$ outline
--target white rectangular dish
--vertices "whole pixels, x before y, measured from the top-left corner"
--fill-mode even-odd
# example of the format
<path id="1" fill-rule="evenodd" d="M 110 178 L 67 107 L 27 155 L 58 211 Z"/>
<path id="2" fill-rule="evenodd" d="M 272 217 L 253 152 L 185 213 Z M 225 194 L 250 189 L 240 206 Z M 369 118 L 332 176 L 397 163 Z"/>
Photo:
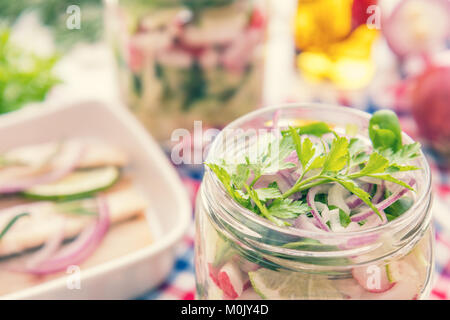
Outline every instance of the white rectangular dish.
<path id="1" fill-rule="evenodd" d="M 191 222 L 192 209 L 186 192 L 174 169 L 156 143 L 129 112 L 121 105 L 112 106 L 94 102 L 84 102 L 79 104 L 61 107 L 51 106 L 31 107 L 0 117 L 0 152 L 8 148 L 66 138 L 89 137 L 113 142 L 127 152 L 131 160 L 135 183 L 149 201 L 150 205 L 147 215 L 155 241 L 144 248 L 81 271 L 80 278 L 81 289 L 70 289 L 67 284 L 69 275 L 42 283 L 27 289 L 1 296 L 0 299 L 128 299 L 138 296 L 162 282 L 171 271 L 174 261 L 174 252 L 177 244 L 186 232 Z"/>

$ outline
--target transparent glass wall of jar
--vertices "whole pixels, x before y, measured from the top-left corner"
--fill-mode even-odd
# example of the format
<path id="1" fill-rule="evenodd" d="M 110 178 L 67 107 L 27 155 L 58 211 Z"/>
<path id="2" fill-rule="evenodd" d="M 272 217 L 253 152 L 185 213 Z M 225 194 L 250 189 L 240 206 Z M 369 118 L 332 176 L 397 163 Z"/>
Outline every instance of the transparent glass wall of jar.
<path id="1" fill-rule="evenodd" d="M 360 231 L 341 233 L 320 233 L 290 228 L 279 228 L 241 207 L 230 198 L 218 180 L 207 169 L 197 198 L 196 213 L 196 251 L 195 258 L 197 293 L 197 299 L 411 299 L 425 299 L 429 294 L 433 264 L 433 232 L 430 223 L 431 218 L 430 203 L 431 199 L 429 167 L 423 155 L 413 164 L 423 169 L 416 172 L 417 186 L 417 202 L 399 218 L 379 227 Z M 356 125 L 362 134 L 367 131 L 369 114 L 346 108 L 308 104 L 281 107 L 280 122 L 302 119 L 325 121 L 337 126 Z M 236 121 L 225 129 L 248 128 L 264 128 L 271 123 L 275 109 L 256 111 Z M 326 246 L 311 246 L 303 250 L 291 249 L 285 245 L 307 239 L 318 241 Z M 210 159 L 222 157 L 219 135 L 210 151 Z M 376 281 L 388 281 L 393 284 L 378 290 Z M 373 290 L 367 290 L 369 282 L 373 282 Z M 410 143 L 411 139 L 404 134 L 404 141 Z"/>
<path id="2" fill-rule="evenodd" d="M 133 112 L 161 143 L 170 139 L 173 130 L 180 128 L 192 130 L 194 120 L 201 120 L 203 127 L 222 127 L 232 120 L 258 107 L 261 102 L 263 73 L 263 46 L 266 28 L 265 1 L 238 0 L 105 0 L 107 34 L 115 54 L 123 97 Z"/>

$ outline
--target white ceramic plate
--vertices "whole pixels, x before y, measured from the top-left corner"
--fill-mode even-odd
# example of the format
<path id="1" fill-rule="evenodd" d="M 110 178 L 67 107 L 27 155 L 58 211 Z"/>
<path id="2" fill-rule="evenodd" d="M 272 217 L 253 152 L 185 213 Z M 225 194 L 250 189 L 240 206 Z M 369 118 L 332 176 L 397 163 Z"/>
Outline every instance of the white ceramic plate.
<path id="1" fill-rule="evenodd" d="M 148 199 L 151 205 L 148 213 L 153 227 L 152 234 L 157 233 L 155 241 L 147 247 L 85 270 L 81 272 L 81 289 L 68 289 L 66 276 L 0 297 L 4 299 L 126 299 L 139 296 L 162 282 L 173 268 L 175 247 L 185 233 L 191 221 L 192 209 L 186 192 L 175 171 L 156 143 L 141 126 L 135 118 L 122 105 L 108 106 L 94 102 L 86 102 L 65 107 L 41 106 L 38 110 L 32 107 L 0 117 L 0 152 L 11 147 L 48 141 L 58 139 L 80 137 L 97 138 L 112 142 L 123 148 L 130 155 L 134 176 L 134 181 Z"/>

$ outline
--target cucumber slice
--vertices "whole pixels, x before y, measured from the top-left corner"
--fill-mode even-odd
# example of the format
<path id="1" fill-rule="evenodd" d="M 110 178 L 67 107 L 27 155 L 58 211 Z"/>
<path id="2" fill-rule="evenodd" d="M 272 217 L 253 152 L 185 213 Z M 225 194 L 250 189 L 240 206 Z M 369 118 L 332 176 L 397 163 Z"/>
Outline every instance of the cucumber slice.
<path id="1" fill-rule="evenodd" d="M 341 299 L 342 295 L 333 284 L 332 281 L 318 275 L 297 272 L 283 271 L 274 271 L 267 269 L 260 269 L 253 272 L 249 272 L 250 281 L 256 293 L 258 293 L 263 299 L 278 300 L 303 299 Z"/>
<path id="2" fill-rule="evenodd" d="M 111 166 L 92 169 L 75 171 L 58 181 L 52 183 L 37 185 L 23 192 L 24 197 L 41 200 L 68 200 L 86 197 L 95 193 L 106 189 L 110 187 L 119 179 L 120 173 L 119 168 Z"/>

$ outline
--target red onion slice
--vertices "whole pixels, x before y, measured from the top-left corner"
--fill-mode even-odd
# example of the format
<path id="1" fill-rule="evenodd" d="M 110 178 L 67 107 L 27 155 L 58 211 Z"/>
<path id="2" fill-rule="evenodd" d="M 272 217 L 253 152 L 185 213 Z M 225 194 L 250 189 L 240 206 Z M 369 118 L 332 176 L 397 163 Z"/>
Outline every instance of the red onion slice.
<path id="1" fill-rule="evenodd" d="M 345 201 L 347 205 L 350 209 L 353 209 L 363 204 L 363 201 L 357 196 L 353 194 L 354 195 L 349 196 Z M 372 190 L 373 186 L 374 185 L 370 183 L 366 185 L 363 188 L 366 192 L 370 194 Z"/>
<path id="2" fill-rule="evenodd" d="M 370 244 L 378 240 L 379 236 L 378 234 L 372 234 L 370 235 L 360 236 L 349 239 L 347 243 L 347 247 L 351 248 L 365 245 Z M 355 224 L 359 228 L 372 228 L 380 225 L 387 222 L 386 216 L 383 210 L 380 210 L 383 219 L 381 220 L 376 216 L 372 215 L 364 225 L 363 227 L 359 226 L 354 220 L 351 224 Z M 383 196 L 384 192 L 385 184 L 383 180 L 381 185 L 377 185 L 377 189 L 372 201 L 374 204 L 378 204 L 381 200 Z"/>
<path id="3" fill-rule="evenodd" d="M 64 240 L 64 225 L 65 223 L 64 218 L 61 217 L 60 227 L 58 231 L 51 237 L 47 240 L 43 247 L 32 255 L 26 262 L 26 268 L 31 269 L 36 267 L 50 258 L 61 246 Z"/>
<path id="4" fill-rule="evenodd" d="M 347 241 L 347 248 L 351 248 L 358 247 L 365 245 L 370 244 L 378 240 L 379 236 L 378 234 L 370 234 L 372 235 L 368 235 L 356 237 L 352 238 Z"/>
<path id="5" fill-rule="evenodd" d="M 385 209 L 391 205 L 403 196 L 410 189 L 404 188 L 400 188 L 394 192 L 391 196 L 377 204 L 376 203 L 376 207 L 380 212 Z M 368 209 L 355 215 L 351 216 L 351 220 L 355 222 L 358 222 L 366 219 L 376 212 L 369 208 Z M 415 183 L 415 179 L 411 179 L 408 184 L 412 187 Z"/>
<path id="6" fill-rule="evenodd" d="M 98 214 L 98 220 L 93 224 L 88 227 L 79 235 L 77 239 L 51 258 L 45 261 L 35 268 L 26 269 L 26 272 L 37 275 L 44 275 L 65 270 L 68 266 L 78 264 L 82 262 L 92 254 L 97 248 L 108 231 L 110 223 L 110 216 L 108 204 L 104 198 L 100 196 L 97 198 Z"/>
<path id="7" fill-rule="evenodd" d="M 0 184 L 0 194 L 8 194 L 20 192 L 39 184 L 49 183 L 60 179 L 67 175 L 75 169 L 76 165 L 81 158 L 83 151 L 83 146 L 78 143 L 74 143 L 70 144 L 66 144 L 64 147 L 70 149 L 64 153 L 62 161 L 62 166 L 51 171 L 43 174 L 39 176 L 34 176 L 22 179 L 22 180 L 8 182 L 4 182 Z"/>
<path id="8" fill-rule="evenodd" d="M 345 195 L 349 193 L 346 189 L 339 184 L 338 183 L 334 183 L 332 187 L 330 189 L 328 193 L 328 206 L 334 205 L 344 211 L 345 213 L 350 214 L 350 209 L 346 203 L 344 197 L 345 199 Z"/>
<path id="9" fill-rule="evenodd" d="M 377 185 L 377 189 L 372 199 L 372 201 L 373 203 L 378 204 L 381 200 L 383 196 L 385 188 L 385 184 L 383 180 L 381 185 Z"/>
<path id="10" fill-rule="evenodd" d="M 295 183 L 296 182 L 290 173 L 285 170 L 282 170 L 277 173 L 277 175 L 278 175 L 285 180 L 285 181 L 288 185 L 292 187 Z"/>
<path id="11" fill-rule="evenodd" d="M 306 215 L 300 215 L 294 222 L 294 227 L 300 229 L 310 231 L 318 231 L 323 232 L 325 231 L 319 228 L 314 224 L 310 218 L 306 217 Z"/>
<path id="12" fill-rule="evenodd" d="M 294 151 L 284 159 L 284 162 L 288 162 L 296 164 L 298 167 L 299 163 L 297 153 L 298 152 Z"/>
<path id="13" fill-rule="evenodd" d="M 264 175 L 255 183 L 254 188 L 267 188 L 270 183 L 275 182 L 277 183 L 280 190 L 283 193 L 290 189 L 292 185 L 291 185 L 287 179 L 279 174 L 275 174 L 277 175 Z"/>
<path id="14" fill-rule="evenodd" d="M 321 215 L 319 213 L 315 204 L 315 198 L 316 194 L 326 191 L 324 190 L 327 190 L 322 187 L 324 186 L 317 186 L 310 189 L 307 194 L 307 202 L 309 206 L 311 209 L 311 213 L 316 221 L 319 227 L 324 230 L 326 231 L 330 231 L 329 227 L 326 225 L 322 219 Z"/>
<path id="15" fill-rule="evenodd" d="M 377 185 L 377 189 L 372 201 L 374 204 L 378 204 L 382 201 L 385 189 L 385 183 L 386 182 L 382 181 L 381 185 Z M 373 223 L 369 223 L 371 222 L 369 221 L 367 226 L 372 226 L 374 227 L 388 222 L 386 215 L 384 211 L 385 210 L 379 210 L 382 217 L 382 222 L 377 216 Z"/>

